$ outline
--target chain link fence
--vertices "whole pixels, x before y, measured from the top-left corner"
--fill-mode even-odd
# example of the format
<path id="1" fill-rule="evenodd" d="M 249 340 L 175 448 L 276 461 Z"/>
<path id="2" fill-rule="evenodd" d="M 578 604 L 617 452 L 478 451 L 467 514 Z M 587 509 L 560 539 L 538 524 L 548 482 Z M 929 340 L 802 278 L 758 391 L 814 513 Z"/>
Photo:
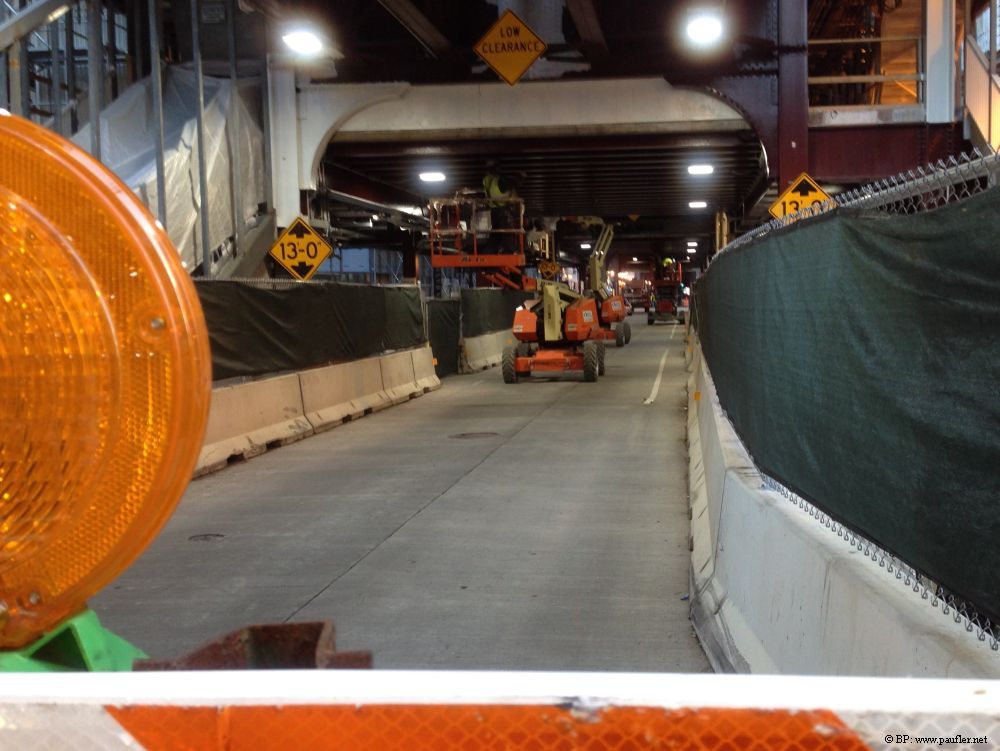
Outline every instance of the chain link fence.
<path id="1" fill-rule="evenodd" d="M 780 219 L 774 219 L 738 237 L 719 252 L 723 253 L 747 245 L 791 224 L 842 208 L 872 210 L 891 215 L 910 215 L 926 212 L 953 203 L 957 203 L 1000 185 L 1000 152 L 983 153 L 977 149 L 970 154 L 955 156 L 856 188 L 839 194 L 816 206 L 805 207 L 796 213 Z"/>
<path id="2" fill-rule="evenodd" d="M 806 220 L 839 209 L 859 209 L 893 215 L 914 215 L 962 201 L 1000 186 L 1000 152 L 983 153 L 977 149 L 971 154 L 961 154 L 844 192 L 817 206 L 807 207 L 787 217 L 772 220 L 738 237 L 721 250 L 720 254 L 751 244 L 798 221 Z M 993 652 L 1000 652 L 1000 623 L 994 623 L 972 604 L 956 596 L 941 585 L 855 530 L 836 520 L 773 478 L 761 472 L 765 487 L 792 503 L 835 534 L 848 545 L 879 565 L 922 600 L 968 632 L 975 633 L 979 641 L 988 642 Z"/>

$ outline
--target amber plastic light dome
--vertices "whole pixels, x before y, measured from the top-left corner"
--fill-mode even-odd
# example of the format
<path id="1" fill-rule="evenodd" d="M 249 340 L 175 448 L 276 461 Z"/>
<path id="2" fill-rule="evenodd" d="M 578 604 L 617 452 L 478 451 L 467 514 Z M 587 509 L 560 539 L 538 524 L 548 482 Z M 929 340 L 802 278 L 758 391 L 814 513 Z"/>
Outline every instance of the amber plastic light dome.
<path id="1" fill-rule="evenodd" d="M 204 322 L 193 286 L 167 237 L 127 187 L 92 158 L 51 132 L 0 111 L 0 648 L 22 646 L 84 607 L 85 600 L 118 575 L 148 544 L 175 508 L 191 475 L 203 437 L 210 395 L 210 359 Z"/>

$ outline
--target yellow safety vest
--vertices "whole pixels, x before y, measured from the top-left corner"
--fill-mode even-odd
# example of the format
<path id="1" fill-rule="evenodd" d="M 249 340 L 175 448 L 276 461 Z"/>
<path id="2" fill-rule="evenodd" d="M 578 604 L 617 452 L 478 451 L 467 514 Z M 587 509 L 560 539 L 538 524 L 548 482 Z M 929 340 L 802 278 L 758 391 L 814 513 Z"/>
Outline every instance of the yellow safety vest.
<path id="1" fill-rule="evenodd" d="M 500 187 L 500 179 L 498 175 L 491 173 L 483 177 L 483 187 L 486 198 L 490 199 L 509 197 L 509 192 L 502 191 Z M 490 206 L 497 206 L 504 205 L 502 201 L 491 201 Z"/>

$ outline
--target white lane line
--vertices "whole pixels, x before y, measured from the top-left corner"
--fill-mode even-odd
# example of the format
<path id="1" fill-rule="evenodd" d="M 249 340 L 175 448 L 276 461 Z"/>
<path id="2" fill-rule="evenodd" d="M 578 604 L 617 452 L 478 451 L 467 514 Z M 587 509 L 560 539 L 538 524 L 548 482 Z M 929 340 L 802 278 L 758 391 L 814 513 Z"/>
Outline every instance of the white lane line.
<path id="1" fill-rule="evenodd" d="M 669 347 L 663 354 L 660 361 L 658 373 L 653 384 L 651 392 L 648 398 L 642 403 L 645 405 L 649 405 L 653 404 L 657 396 L 659 390 L 666 361 L 669 351 Z"/>

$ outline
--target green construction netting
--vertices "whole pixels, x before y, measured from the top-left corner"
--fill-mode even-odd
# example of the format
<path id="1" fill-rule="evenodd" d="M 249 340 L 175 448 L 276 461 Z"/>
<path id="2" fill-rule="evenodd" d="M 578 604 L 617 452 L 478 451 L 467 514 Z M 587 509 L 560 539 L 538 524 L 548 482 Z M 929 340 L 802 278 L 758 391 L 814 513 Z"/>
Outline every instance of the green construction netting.
<path id="1" fill-rule="evenodd" d="M 994 190 L 924 214 L 900 217 L 846 208 L 799 223 L 717 256 L 696 287 L 697 330 L 721 403 L 760 469 L 994 618 L 1000 617 L 1000 266 L 1000 191 Z"/>
<path id="2" fill-rule="evenodd" d="M 332 362 L 357 359 L 388 351 L 418 346 L 426 341 L 418 287 L 373 287 L 332 283 L 312 283 L 266 288 L 234 281 L 199 281 L 196 285 L 208 326 L 213 366 L 213 378 L 217 380 L 240 376 L 251 376 L 323 365 Z"/>
<path id="3" fill-rule="evenodd" d="M 461 333 L 463 337 L 474 337 L 493 332 L 512 329 L 515 309 L 527 299 L 534 297 L 534 293 L 490 288 L 461 289 Z"/>

